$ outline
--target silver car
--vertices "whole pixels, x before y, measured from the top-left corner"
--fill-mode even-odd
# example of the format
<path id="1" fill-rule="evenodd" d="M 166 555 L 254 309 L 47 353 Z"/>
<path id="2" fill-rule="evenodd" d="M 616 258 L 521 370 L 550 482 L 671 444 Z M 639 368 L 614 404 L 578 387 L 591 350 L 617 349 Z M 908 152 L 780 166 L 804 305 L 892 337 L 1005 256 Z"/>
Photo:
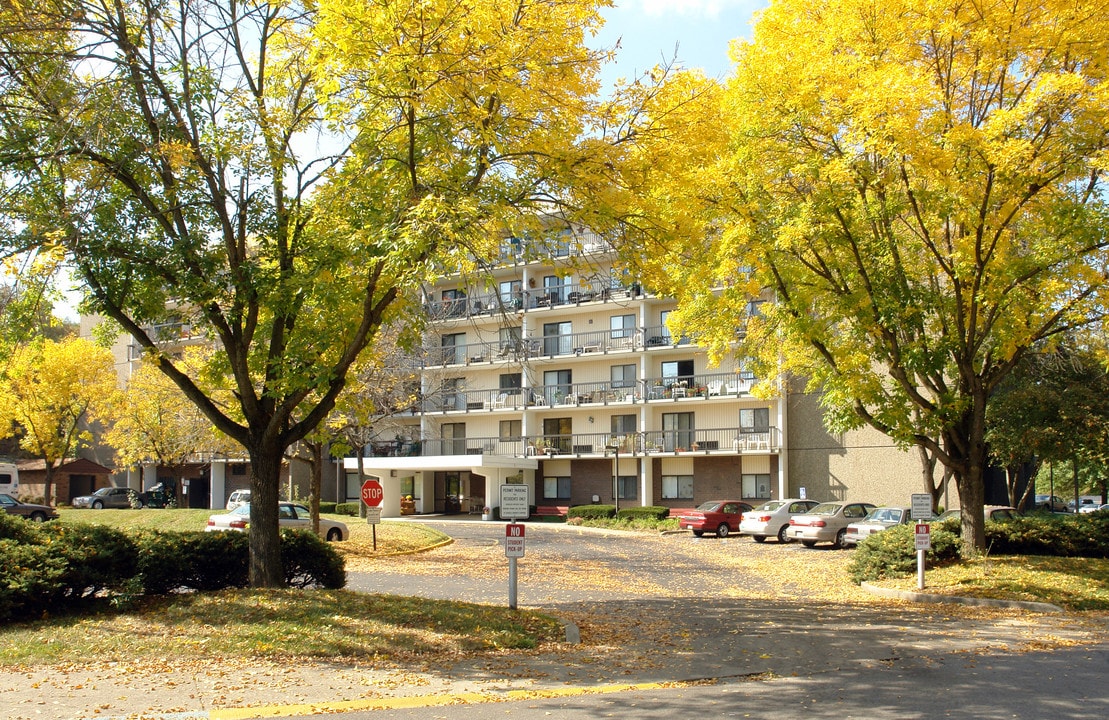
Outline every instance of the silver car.
<path id="1" fill-rule="evenodd" d="M 744 512 L 739 527 L 739 534 L 750 535 L 755 542 L 763 542 L 769 537 L 776 537 L 781 544 L 791 541 L 787 536 L 791 515 L 806 513 L 819 504 L 817 501 L 797 498 L 769 501 L 748 512 Z"/>
<path id="2" fill-rule="evenodd" d="M 907 507 L 878 507 L 871 511 L 863 520 L 850 523 L 847 527 L 844 539 L 845 544 L 854 546 L 860 541 L 869 536 L 900 524 L 905 524 L 911 521 L 911 509 Z"/>
<path id="3" fill-rule="evenodd" d="M 813 547 L 819 542 L 829 542 L 840 548 L 845 547 L 846 528 L 850 523 L 865 518 L 876 506 L 870 503 L 853 503 L 832 502 L 820 504 L 807 513 L 795 515 L 790 519 L 790 526 L 786 536 L 793 540 L 798 540 L 807 547 Z"/>

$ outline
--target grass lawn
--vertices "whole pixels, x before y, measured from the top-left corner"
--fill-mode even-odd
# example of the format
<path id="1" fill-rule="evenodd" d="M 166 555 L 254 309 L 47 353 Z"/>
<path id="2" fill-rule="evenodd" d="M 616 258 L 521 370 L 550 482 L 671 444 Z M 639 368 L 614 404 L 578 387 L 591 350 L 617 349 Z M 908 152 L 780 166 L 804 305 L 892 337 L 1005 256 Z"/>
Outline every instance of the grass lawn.
<path id="1" fill-rule="evenodd" d="M 956 594 L 974 597 L 1051 603 L 1072 611 L 1109 611 L 1109 559 L 1037 556 L 1004 556 L 996 555 L 925 570 L 925 593 Z M 911 591 L 917 591 L 917 577 L 912 577 L 874 582 L 879 586 Z"/>
<path id="2" fill-rule="evenodd" d="M 212 593 L 193 593 L 165 598 L 143 598 L 120 609 L 104 606 L 103 612 L 51 618 L 23 624 L 7 623 L 0 632 L 0 666 L 156 659 L 172 655 L 186 660 L 223 656 L 280 658 L 291 657 L 333 658 L 418 656 L 531 648 L 562 637 L 559 622 L 541 613 L 474 604 L 330 590 L 230 590 Z M 333 545 L 352 566 L 382 556 L 430 548 L 451 540 L 441 532 L 415 523 L 383 522 L 375 526 L 350 516 L 328 515 L 349 525 L 351 539 Z M 171 531 L 203 530 L 208 516 L 218 511 L 185 509 L 97 510 L 62 509 L 59 522 L 109 525 L 125 530 L 152 529 Z M 376 529 L 377 550 L 372 546 Z"/>

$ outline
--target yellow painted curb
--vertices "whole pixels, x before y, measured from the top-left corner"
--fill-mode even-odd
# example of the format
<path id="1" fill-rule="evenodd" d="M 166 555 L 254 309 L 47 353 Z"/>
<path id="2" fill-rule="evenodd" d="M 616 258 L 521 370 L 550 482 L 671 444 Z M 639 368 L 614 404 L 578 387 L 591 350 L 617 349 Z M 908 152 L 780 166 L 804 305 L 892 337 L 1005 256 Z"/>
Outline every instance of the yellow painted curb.
<path id="1" fill-rule="evenodd" d="M 211 710 L 208 714 L 209 720 L 240 720 L 307 715 L 324 712 L 401 709 L 541 699 L 687 687 L 709 684 L 714 681 L 681 681 L 622 684 L 598 686 L 513 690 L 501 693 L 455 693 L 387 698 L 377 698 L 304 704 L 249 707 Z"/>

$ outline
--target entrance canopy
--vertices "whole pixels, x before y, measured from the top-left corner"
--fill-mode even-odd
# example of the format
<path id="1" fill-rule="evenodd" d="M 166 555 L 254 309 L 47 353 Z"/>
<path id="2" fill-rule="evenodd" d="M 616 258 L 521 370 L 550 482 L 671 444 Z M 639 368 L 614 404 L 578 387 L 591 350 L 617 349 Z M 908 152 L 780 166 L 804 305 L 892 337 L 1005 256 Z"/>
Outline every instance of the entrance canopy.
<path id="1" fill-rule="evenodd" d="M 534 457 L 516 457 L 510 456 L 466 454 L 458 455 L 404 457 L 363 457 L 364 472 L 375 476 L 388 477 L 392 475 L 409 475 L 416 472 L 459 471 L 470 471 L 475 474 L 488 476 L 507 471 L 509 475 L 515 471 L 538 470 L 538 460 Z M 343 465 L 346 470 L 357 471 L 357 458 L 346 458 Z"/>

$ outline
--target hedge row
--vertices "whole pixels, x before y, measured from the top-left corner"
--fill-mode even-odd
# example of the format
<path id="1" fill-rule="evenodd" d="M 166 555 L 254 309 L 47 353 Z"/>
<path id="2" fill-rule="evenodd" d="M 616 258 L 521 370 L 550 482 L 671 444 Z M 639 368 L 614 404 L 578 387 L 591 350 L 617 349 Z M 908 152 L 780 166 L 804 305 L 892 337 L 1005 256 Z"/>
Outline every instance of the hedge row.
<path id="1" fill-rule="evenodd" d="M 1033 515 L 1010 520 L 985 523 L 986 550 L 992 555 L 1028 555 L 1109 558 L 1109 512 L 1068 515 Z M 849 568 L 852 577 L 856 582 L 911 575 L 916 569 L 916 552 L 914 548 L 914 526 L 901 525 L 871 536 L 860 543 Z M 953 519 L 931 525 L 931 549 L 928 553 L 928 563 L 941 564 L 959 559 L 962 551 L 959 520 Z"/>
<path id="2" fill-rule="evenodd" d="M 62 611 L 80 610 L 84 605 L 105 600 L 123 602 L 141 595 L 160 595 L 181 591 L 208 591 L 248 585 L 249 563 L 248 535 L 231 531 L 227 533 L 142 531 L 132 535 L 108 526 L 91 525 L 31 524 L 20 518 L 0 513 L 0 620 L 36 618 Z M 281 532 L 281 552 L 286 583 L 295 587 L 318 586 L 340 589 L 346 582 L 343 559 L 334 549 L 311 532 Z"/>

